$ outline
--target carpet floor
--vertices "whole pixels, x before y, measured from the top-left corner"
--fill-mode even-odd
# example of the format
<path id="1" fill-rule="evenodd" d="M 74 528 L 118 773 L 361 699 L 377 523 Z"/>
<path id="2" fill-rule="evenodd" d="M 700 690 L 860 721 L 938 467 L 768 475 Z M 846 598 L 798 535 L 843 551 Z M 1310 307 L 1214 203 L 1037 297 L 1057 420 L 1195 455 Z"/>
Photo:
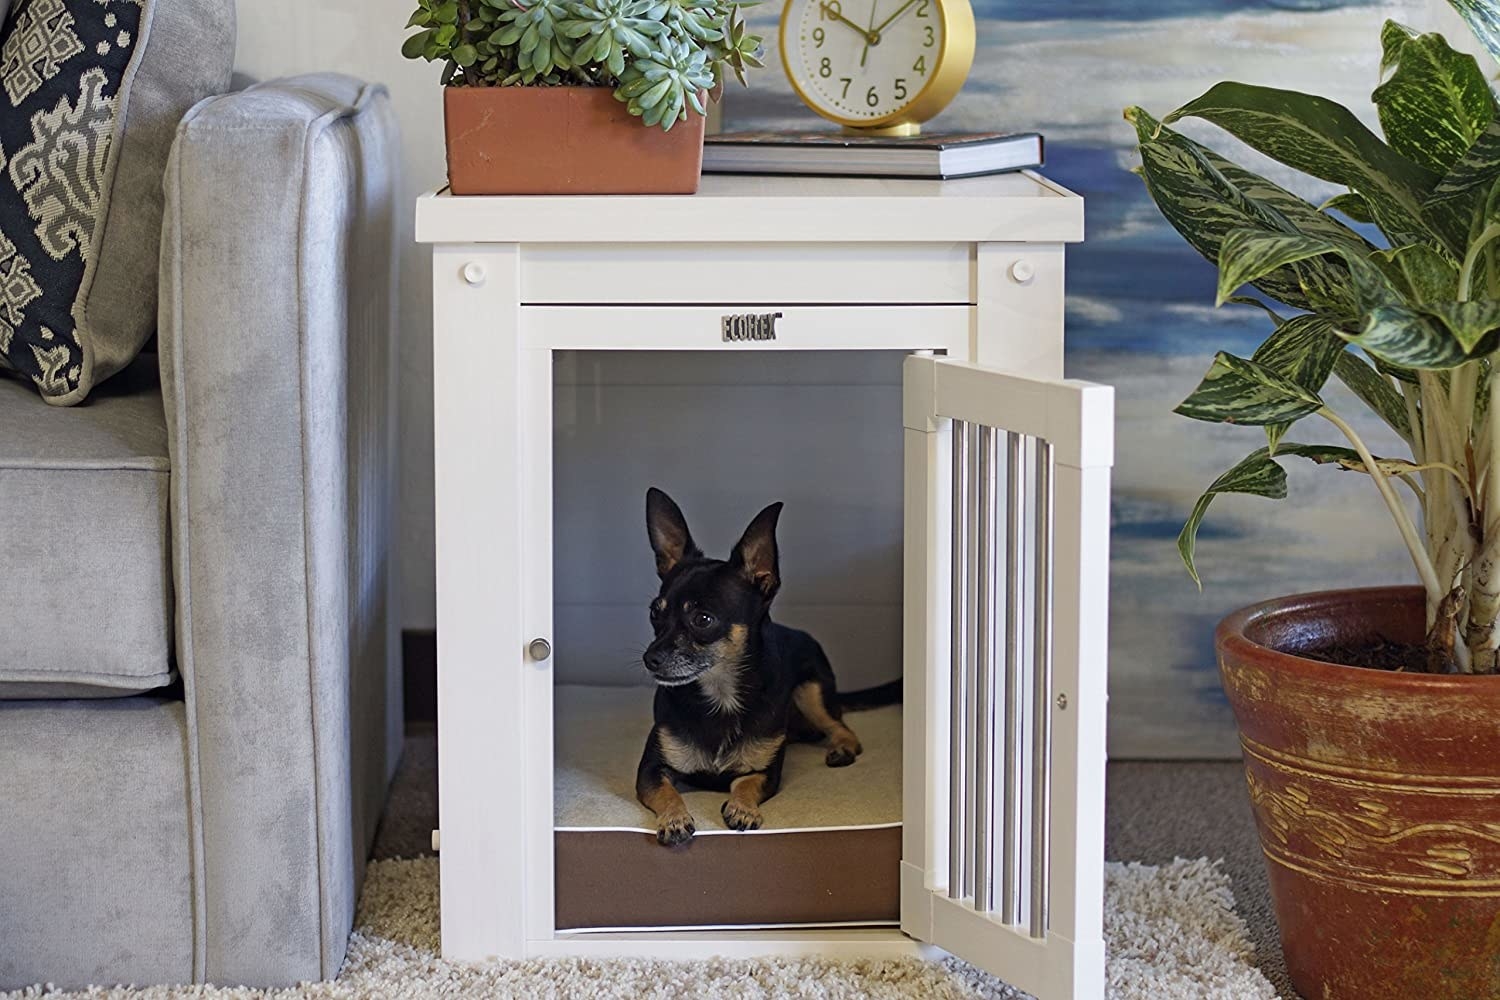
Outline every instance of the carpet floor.
<path id="1" fill-rule="evenodd" d="M 432 732 L 413 732 L 379 833 L 345 967 L 336 981 L 277 991 L 205 988 L 99 989 L 71 995 L 40 989 L 0 995 L 0 1000 L 83 997 L 93 1000 L 351 1000 L 355 998 L 588 998 L 592 1000 L 687 997 L 890 998 L 918 997 L 945 1000 L 1021 1000 L 1020 994 L 960 961 L 831 962 L 796 960 L 691 962 L 555 960 L 472 965 L 446 962 L 439 957 L 437 860 L 430 853 L 430 832 L 436 824 L 436 749 Z M 1264 1000 L 1297 996 L 1286 987 L 1265 895 L 1265 882 L 1237 764 L 1125 763 L 1110 765 L 1108 855 L 1131 863 L 1111 863 L 1107 875 L 1106 937 L 1109 947 L 1109 1000 Z M 1184 857 L 1225 858 L 1221 863 L 1178 860 Z"/>

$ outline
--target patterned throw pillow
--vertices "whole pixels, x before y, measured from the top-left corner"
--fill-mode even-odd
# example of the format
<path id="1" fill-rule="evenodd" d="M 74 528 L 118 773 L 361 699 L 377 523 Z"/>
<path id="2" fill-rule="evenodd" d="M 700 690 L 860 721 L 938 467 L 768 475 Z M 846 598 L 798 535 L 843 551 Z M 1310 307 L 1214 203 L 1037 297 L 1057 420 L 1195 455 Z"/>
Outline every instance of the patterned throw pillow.
<path id="1" fill-rule="evenodd" d="M 195 101 L 227 89 L 233 58 L 233 0 L 12 0 L 0 43 L 0 365 L 31 379 L 48 402 L 66 406 L 84 400 L 93 385 L 127 366 L 154 332 L 157 270 L 162 212 L 161 178 L 177 123 Z"/>

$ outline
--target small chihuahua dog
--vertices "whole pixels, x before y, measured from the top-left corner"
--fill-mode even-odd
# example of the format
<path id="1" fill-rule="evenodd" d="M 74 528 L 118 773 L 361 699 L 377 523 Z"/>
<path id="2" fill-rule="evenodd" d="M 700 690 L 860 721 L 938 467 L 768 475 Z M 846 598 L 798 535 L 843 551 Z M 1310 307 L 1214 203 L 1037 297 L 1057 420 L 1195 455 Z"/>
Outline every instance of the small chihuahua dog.
<path id="1" fill-rule="evenodd" d="M 898 702 L 900 682 L 839 697 L 832 667 L 818 642 L 809 634 L 772 623 L 768 612 L 780 585 L 776 526 L 783 504 L 770 504 L 755 517 L 727 561 L 706 558 L 694 543 L 680 508 L 667 494 L 653 487 L 647 493 L 647 529 L 662 586 L 649 611 L 655 637 L 642 658 L 655 683 L 654 720 L 637 773 L 638 800 L 657 815 L 657 841 L 669 847 L 687 842 L 695 832 L 695 823 L 676 787 L 678 782 L 730 793 L 720 810 L 727 827 L 743 831 L 761 827 L 760 805 L 778 792 L 787 742 L 830 741 L 826 762 L 831 768 L 851 765 L 863 749 L 855 733 L 842 721 L 843 709 Z"/>

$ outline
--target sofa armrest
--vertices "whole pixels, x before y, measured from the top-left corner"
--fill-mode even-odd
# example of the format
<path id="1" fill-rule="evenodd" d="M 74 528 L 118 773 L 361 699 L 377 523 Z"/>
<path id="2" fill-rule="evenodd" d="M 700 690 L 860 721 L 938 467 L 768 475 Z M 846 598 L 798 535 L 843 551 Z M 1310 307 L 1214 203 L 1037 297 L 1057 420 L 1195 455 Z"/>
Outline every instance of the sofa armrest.
<path id="1" fill-rule="evenodd" d="M 273 82 L 202 102 L 181 123 L 166 174 L 159 340 L 170 454 L 178 665 L 187 702 L 194 817 L 198 968 L 208 981 L 267 984 L 333 976 L 342 962 L 365 857 L 399 750 L 401 721 L 393 579 L 395 205 L 399 139 L 385 90 L 339 75 L 315 75 Z"/>

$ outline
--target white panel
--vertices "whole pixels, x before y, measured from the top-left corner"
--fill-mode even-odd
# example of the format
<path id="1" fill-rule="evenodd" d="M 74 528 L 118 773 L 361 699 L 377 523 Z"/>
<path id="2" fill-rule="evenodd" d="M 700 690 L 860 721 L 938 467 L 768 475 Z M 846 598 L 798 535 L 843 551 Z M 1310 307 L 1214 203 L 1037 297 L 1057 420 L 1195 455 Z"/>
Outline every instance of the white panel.
<path id="1" fill-rule="evenodd" d="M 526 935 L 531 938 L 553 933 L 555 922 L 554 887 L 554 838 L 551 819 L 554 813 L 553 728 L 554 659 L 534 660 L 528 650 L 533 640 L 542 639 L 555 647 L 553 615 L 553 516 L 552 435 L 549 417 L 552 411 L 552 352 L 531 349 L 520 353 L 520 412 L 523 425 L 520 474 L 515 487 L 519 495 L 523 553 L 515 572 L 523 583 L 522 662 L 526 755 L 506 772 L 524 776 L 523 807 L 508 820 L 522 829 L 525 840 L 524 870 Z"/>
<path id="2" fill-rule="evenodd" d="M 782 604 L 892 604 L 901 601 L 901 438 L 897 392 L 886 386 L 605 386 L 579 388 L 575 411 L 558 425 L 555 437 L 555 518 L 564 528 L 556 536 L 557 600 L 563 603 L 619 603 L 643 610 L 658 586 L 644 524 L 644 495 L 650 485 L 665 489 L 681 504 L 696 542 L 708 555 L 724 559 L 758 510 L 777 500 L 787 503 L 778 528 L 783 574 Z M 715 415 L 707 427 L 697 421 L 703 412 Z"/>
<path id="3" fill-rule="evenodd" d="M 986 243 L 977 245 L 975 264 L 975 350 L 970 359 L 987 366 L 1037 378 L 1062 379 L 1064 371 L 1064 247 L 1060 244 L 1032 244 Z"/>
<path id="4" fill-rule="evenodd" d="M 919 647 L 908 636 L 907 695 L 932 697 L 937 677 L 948 674 L 947 653 L 936 650 L 930 633 L 948 634 L 951 577 L 930 572 L 936 554 L 950 549 L 948 529 L 936 515 L 950 504 L 952 470 L 933 445 L 951 417 L 1044 440 L 1053 446 L 1053 510 L 1050 567 L 1052 657 L 1050 702 L 1042 708 L 1051 732 L 1046 884 L 1047 927 L 1035 937 L 1025 925 L 1009 927 L 989 912 L 975 912 L 972 900 L 952 900 L 938 890 L 947 873 L 928 844 L 909 836 L 908 842 L 925 853 L 903 852 L 903 928 L 951 952 L 982 967 L 1043 1000 L 1094 1000 L 1104 993 L 1103 901 L 1105 740 L 1107 673 L 1109 478 L 1112 455 L 1112 389 L 1082 383 L 1028 378 L 949 360 L 915 357 L 906 360 L 907 498 L 921 508 L 919 518 L 908 511 L 907 569 L 908 627 L 928 632 Z M 931 740 L 938 718 L 908 709 L 907 717 L 925 716 L 927 732 L 909 726 L 905 735 L 908 771 L 939 788 L 947 786 L 948 746 Z M 947 842 L 946 808 L 936 809 L 934 794 L 909 795 L 903 804 L 906 830 L 921 825 L 926 841 Z M 1033 592 L 1037 589 L 1029 570 L 1021 577 Z M 1019 831 L 1023 845 L 1029 829 L 1023 816 Z"/>
<path id="5" fill-rule="evenodd" d="M 907 427 L 951 417 L 1051 441 L 1059 464 L 1085 468 L 1111 466 L 1113 461 L 1113 387 L 1078 381 L 1032 378 L 940 358 L 914 357 L 906 360 L 908 392 L 932 395 L 932 409 L 924 415 L 915 400 L 905 407 Z"/>
<path id="6" fill-rule="evenodd" d="M 972 303 L 973 295 L 968 271 L 972 248 L 966 243 L 920 244 L 658 244 L 648 256 L 631 244 L 556 244 L 526 246 L 522 260 L 522 293 L 525 304 L 593 304 L 710 303 L 732 301 L 771 303 L 875 304 Z"/>
<path id="7" fill-rule="evenodd" d="M 440 785 L 451 792 L 440 799 L 443 856 L 441 898 L 444 955 L 448 958 L 477 960 L 496 955 L 519 956 L 525 953 L 523 910 L 530 839 L 512 804 L 525 793 L 522 784 L 528 744 L 523 651 L 523 614 L 528 605 L 522 584 L 521 428 L 525 398 L 515 304 L 518 252 L 496 245 L 477 252 L 437 251 L 433 263 L 437 336 L 434 343 L 435 387 L 435 466 L 437 509 L 437 588 Z M 486 281 L 474 286 L 461 278 L 465 264 L 483 263 Z M 482 430 L 486 447 L 474 448 L 475 431 Z"/>
<path id="8" fill-rule="evenodd" d="M 418 201 L 417 240 L 430 243 L 470 242 L 551 243 L 562 233 L 588 232 L 593 242 L 721 243 L 727 230 L 740 242 L 895 242 L 1077 242 L 1083 239 L 1083 200 L 1027 171 L 953 181 L 706 175 L 696 196 L 639 196 L 612 198 L 551 196 L 458 198 L 431 194 Z"/>
<path id="9" fill-rule="evenodd" d="M 522 308 L 522 335 L 528 347 L 588 350 L 770 351 L 827 350 L 965 350 L 969 341 L 972 306 L 781 306 L 739 301 L 710 306 L 529 306 Z M 774 341 L 724 341 L 722 322 L 726 316 L 777 314 Z"/>

